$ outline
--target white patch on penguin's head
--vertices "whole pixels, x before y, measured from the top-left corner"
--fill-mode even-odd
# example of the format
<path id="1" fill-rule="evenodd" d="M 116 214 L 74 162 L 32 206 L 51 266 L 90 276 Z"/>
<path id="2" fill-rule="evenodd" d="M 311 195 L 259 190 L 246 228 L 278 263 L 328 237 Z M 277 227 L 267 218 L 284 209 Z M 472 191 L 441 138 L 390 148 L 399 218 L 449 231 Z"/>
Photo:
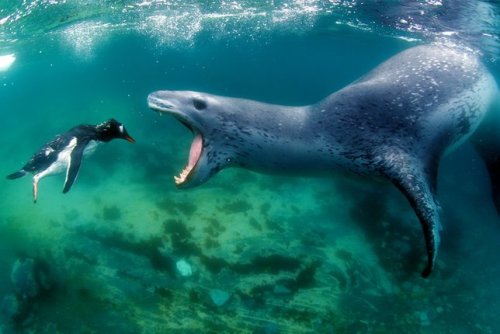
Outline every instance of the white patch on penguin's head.
<path id="1" fill-rule="evenodd" d="M 98 141 L 108 142 L 113 139 L 118 138 L 124 139 L 132 143 L 136 142 L 128 133 L 126 129 L 123 124 L 112 118 L 96 126 L 96 130 L 98 134 Z"/>

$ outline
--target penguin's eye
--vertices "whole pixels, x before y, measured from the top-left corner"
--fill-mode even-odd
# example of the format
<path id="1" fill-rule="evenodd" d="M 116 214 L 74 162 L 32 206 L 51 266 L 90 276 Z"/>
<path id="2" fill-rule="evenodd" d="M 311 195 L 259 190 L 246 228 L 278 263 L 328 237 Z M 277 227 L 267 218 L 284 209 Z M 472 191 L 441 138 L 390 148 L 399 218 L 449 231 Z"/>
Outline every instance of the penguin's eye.
<path id="1" fill-rule="evenodd" d="M 193 100 L 193 106 L 198 110 L 202 110 L 207 108 L 207 106 L 206 102 L 200 99 L 196 98 L 194 99 Z"/>

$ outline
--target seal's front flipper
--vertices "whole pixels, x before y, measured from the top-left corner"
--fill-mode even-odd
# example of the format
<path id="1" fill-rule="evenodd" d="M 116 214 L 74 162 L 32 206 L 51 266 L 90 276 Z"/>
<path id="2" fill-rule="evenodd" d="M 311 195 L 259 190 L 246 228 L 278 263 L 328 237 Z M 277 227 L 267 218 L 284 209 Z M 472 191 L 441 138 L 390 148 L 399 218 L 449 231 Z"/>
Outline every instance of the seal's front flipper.
<path id="1" fill-rule="evenodd" d="M 435 200 L 438 160 L 436 159 L 428 162 L 426 167 L 422 167 L 422 162 L 403 154 L 389 153 L 384 159 L 382 172 L 407 198 L 418 217 L 422 227 L 426 244 L 427 256 L 427 265 L 422 274 L 424 278 L 428 277 L 434 268 L 437 256 L 440 239 L 439 233 L 441 228 L 437 202 Z"/>
<path id="2" fill-rule="evenodd" d="M 67 193 L 70 189 L 76 178 L 78 174 L 83 156 L 84 150 L 88 142 L 83 142 L 77 144 L 72 151 L 67 169 L 65 181 L 63 191 L 63 193 Z"/>

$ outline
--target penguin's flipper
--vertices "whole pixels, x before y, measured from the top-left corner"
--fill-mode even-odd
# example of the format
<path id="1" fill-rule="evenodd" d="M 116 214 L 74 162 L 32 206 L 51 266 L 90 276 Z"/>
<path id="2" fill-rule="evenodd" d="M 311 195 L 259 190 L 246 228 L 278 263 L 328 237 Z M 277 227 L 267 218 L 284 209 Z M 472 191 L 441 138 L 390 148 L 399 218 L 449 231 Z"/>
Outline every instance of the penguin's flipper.
<path id="1" fill-rule="evenodd" d="M 84 141 L 86 142 L 79 143 L 75 146 L 71 153 L 69 163 L 67 169 L 65 181 L 63 191 L 63 193 L 67 193 L 70 189 L 74 182 L 78 174 L 86 145 L 88 144 L 88 141 Z"/>
<path id="2" fill-rule="evenodd" d="M 22 169 L 18 171 L 7 176 L 7 179 L 16 179 L 22 177 L 26 175 L 26 171 L 25 171 Z"/>

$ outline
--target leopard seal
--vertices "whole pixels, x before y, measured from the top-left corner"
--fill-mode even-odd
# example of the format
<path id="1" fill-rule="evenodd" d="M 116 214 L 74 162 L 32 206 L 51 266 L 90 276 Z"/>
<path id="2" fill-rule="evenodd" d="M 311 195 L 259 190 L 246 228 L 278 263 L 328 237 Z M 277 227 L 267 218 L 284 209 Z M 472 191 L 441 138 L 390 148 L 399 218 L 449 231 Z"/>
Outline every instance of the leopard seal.
<path id="1" fill-rule="evenodd" d="M 200 185 L 223 168 L 237 166 L 264 173 L 282 173 L 304 175 L 330 174 L 337 170 L 344 170 L 358 174 L 385 178 L 394 184 L 406 197 L 414 210 L 422 226 L 427 252 L 427 264 L 421 275 L 426 278 L 435 266 L 441 231 L 439 208 L 436 198 L 438 165 L 442 156 L 471 137 L 487 166 L 499 165 L 500 148 L 492 153 L 489 141 L 500 142 L 500 138 L 481 134 L 481 124 L 498 93 L 497 83 L 475 53 L 463 48 L 430 44 L 410 48 L 390 58 L 361 78 L 314 104 L 305 106 L 286 106 L 269 104 L 245 99 L 225 97 L 190 91 L 155 91 L 148 96 L 148 106 L 156 112 L 171 114 L 190 129 L 194 135 L 186 167 L 175 179 L 177 186 L 184 188 Z M 499 168 L 489 168 L 492 183 L 500 179 Z M 499 196 L 494 189 L 493 196 Z"/>

